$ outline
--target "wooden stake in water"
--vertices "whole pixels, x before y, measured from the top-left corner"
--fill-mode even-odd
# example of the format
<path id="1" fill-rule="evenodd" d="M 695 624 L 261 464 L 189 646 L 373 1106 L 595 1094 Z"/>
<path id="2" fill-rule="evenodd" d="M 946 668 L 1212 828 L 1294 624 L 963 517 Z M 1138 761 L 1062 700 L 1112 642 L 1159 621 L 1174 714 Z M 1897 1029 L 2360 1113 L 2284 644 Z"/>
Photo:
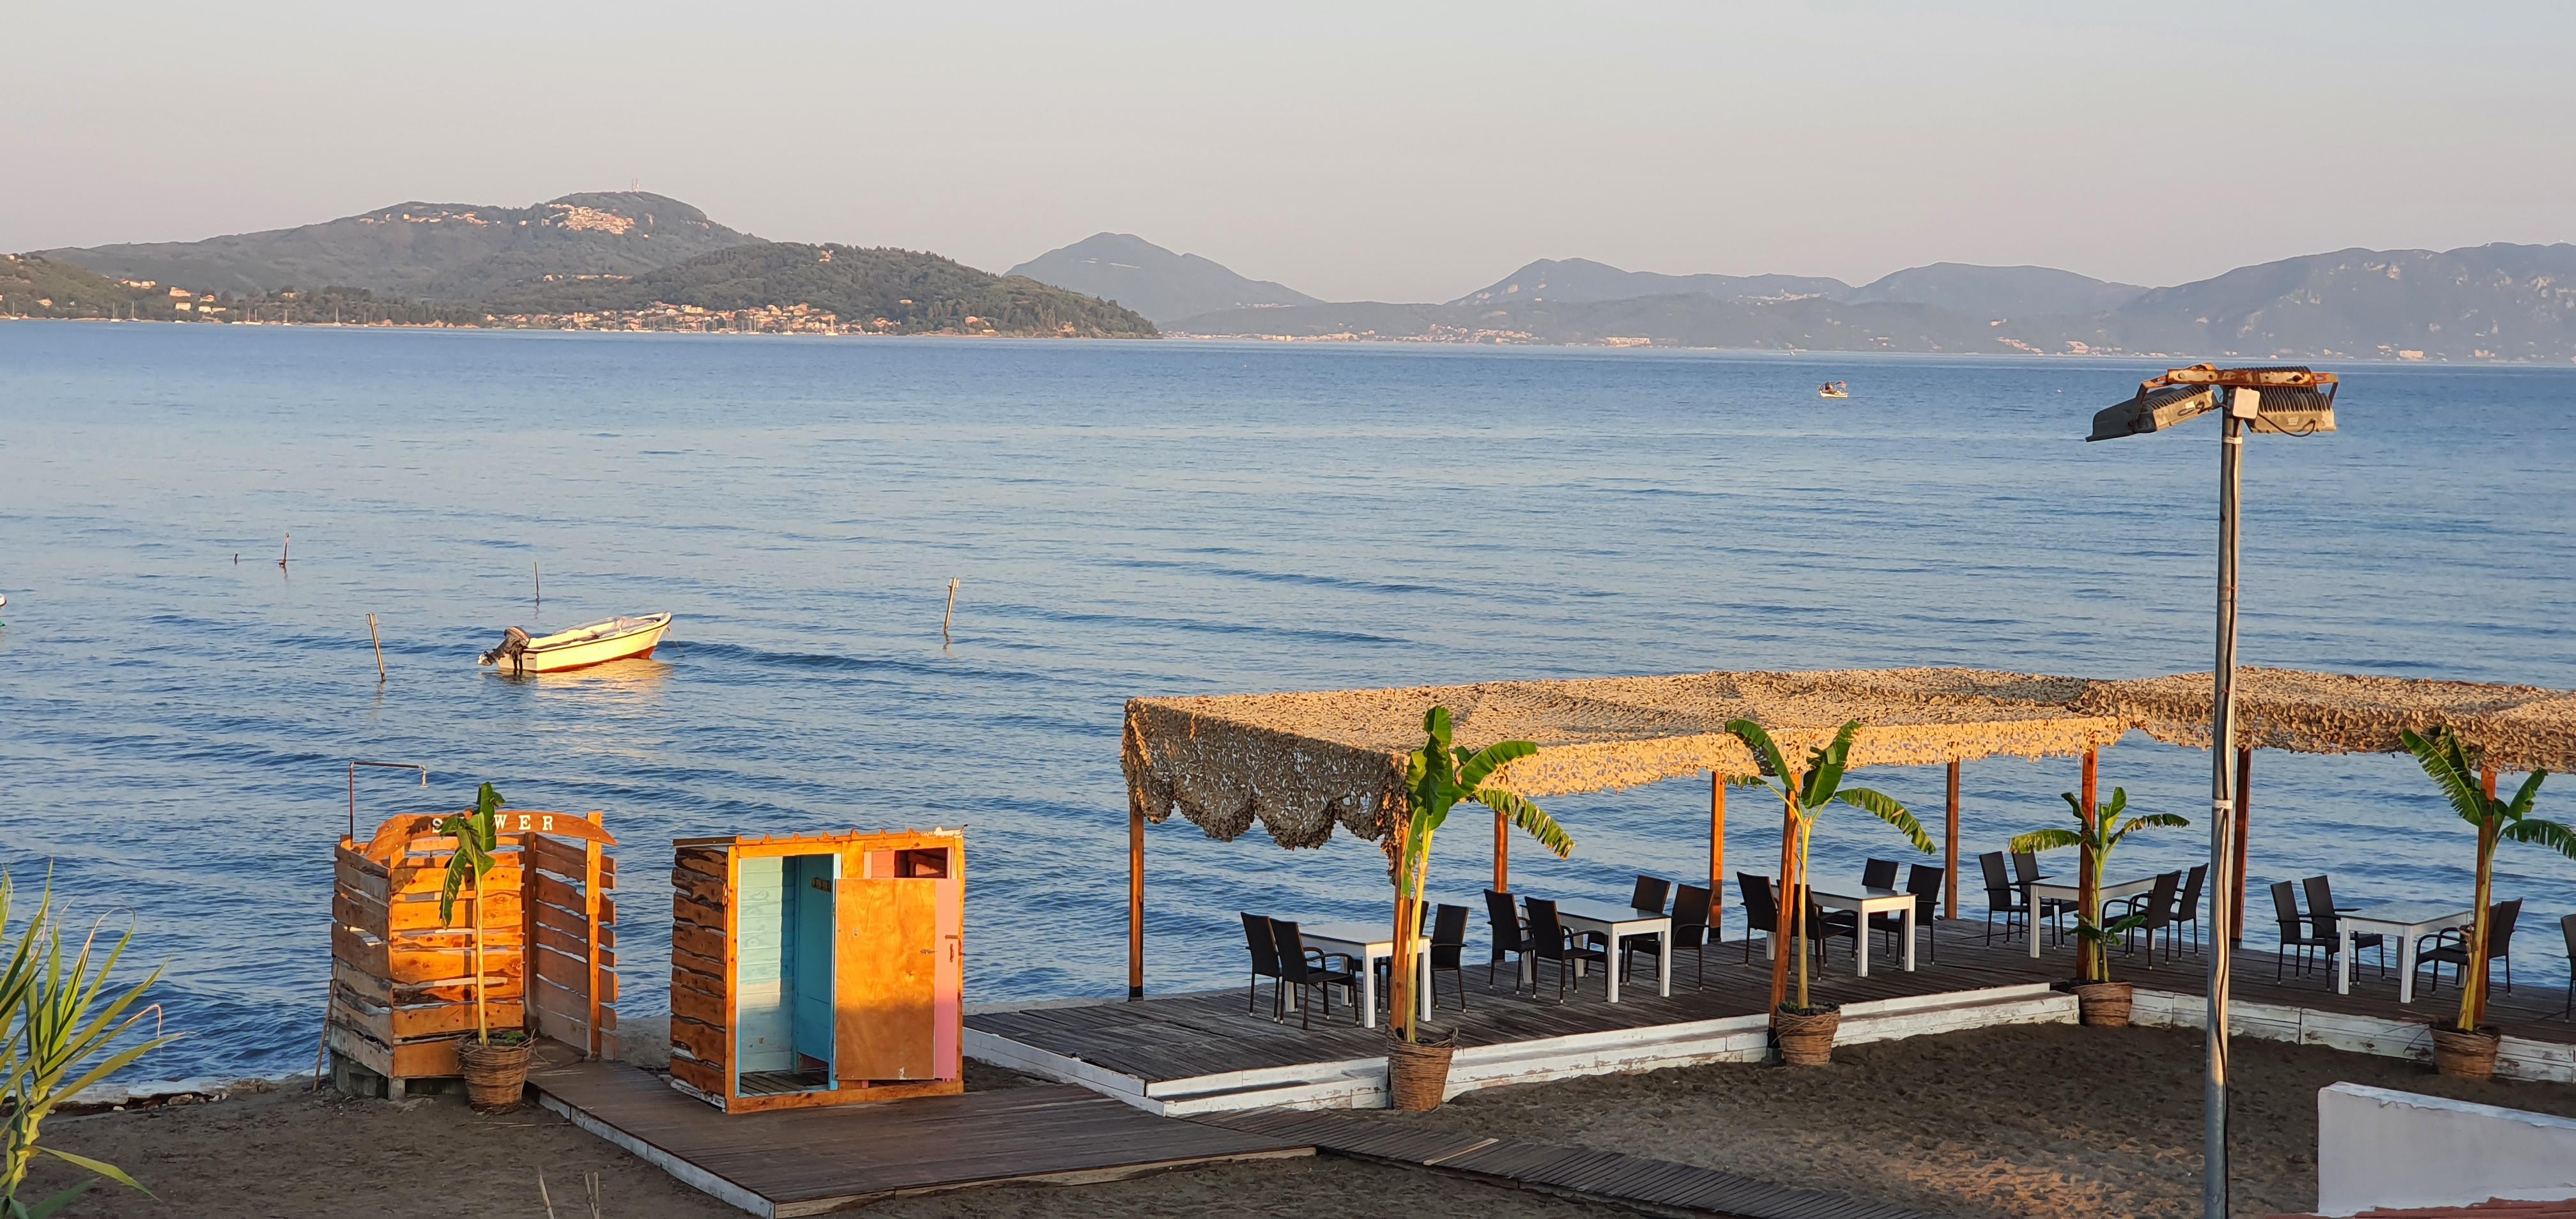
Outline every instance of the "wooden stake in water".
<path id="1" fill-rule="evenodd" d="M 952 578 L 948 583 L 948 594 L 947 607 L 943 614 L 942 632 L 944 649 L 951 645 L 950 627 L 959 580 Z"/>
<path id="2" fill-rule="evenodd" d="M 381 645 L 375 614 L 369 613 L 367 617 L 370 629 L 371 642 L 374 646 L 376 662 L 378 666 L 380 686 L 386 679 L 384 663 L 382 658 Z"/>
<path id="3" fill-rule="evenodd" d="M 532 560 L 532 578 L 534 582 L 534 599 L 536 607 L 541 608 L 542 602 L 542 586 L 541 571 L 537 562 Z"/>
<path id="4" fill-rule="evenodd" d="M 288 567 L 288 552 L 291 547 L 291 533 L 285 535 L 284 541 L 281 548 L 281 557 L 277 564 L 282 568 Z"/>

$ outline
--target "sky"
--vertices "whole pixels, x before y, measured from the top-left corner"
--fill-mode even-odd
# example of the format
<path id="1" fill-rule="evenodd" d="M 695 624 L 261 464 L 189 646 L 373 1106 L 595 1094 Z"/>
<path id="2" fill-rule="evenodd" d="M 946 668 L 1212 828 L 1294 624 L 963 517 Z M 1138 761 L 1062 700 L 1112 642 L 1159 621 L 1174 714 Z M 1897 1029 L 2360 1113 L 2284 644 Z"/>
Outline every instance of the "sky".
<path id="1" fill-rule="evenodd" d="M 0 93 L 0 250 L 200 237 L 302 224 L 409 200 L 512 205 L 638 183 L 764 238 L 919 247 L 997 271 L 1100 230 L 1123 231 L 1330 299 L 1440 300 L 1474 291 L 1533 259 L 1583 257 L 1643 271 L 1828 274 L 1857 283 L 1928 261 L 2042 265 L 2156 286 L 2318 250 L 2576 240 L 2576 127 L 2563 83 L 2576 6 L 2548 4 L 2060 3 L 1201 4 L 723 5 L 636 0 L 619 5 L 0 4 L 13 53 Z"/>

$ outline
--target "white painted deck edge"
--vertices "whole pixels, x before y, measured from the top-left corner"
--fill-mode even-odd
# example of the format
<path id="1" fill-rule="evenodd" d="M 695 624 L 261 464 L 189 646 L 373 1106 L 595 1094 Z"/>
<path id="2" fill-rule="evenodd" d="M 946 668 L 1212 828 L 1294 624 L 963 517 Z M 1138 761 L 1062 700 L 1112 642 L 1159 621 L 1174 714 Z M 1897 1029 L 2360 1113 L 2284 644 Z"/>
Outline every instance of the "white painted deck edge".
<path id="1" fill-rule="evenodd" d="M 2427 1008 L 2423 1019 L 2403 1021 L 2240 1000 L 2230 1003 L 2231 1035 L 2257 1039 L 2319 1045 L 2338 1050 L 2430 1062 L 2430 1021 L 2439 1015 L 2439 1009 Z M 2576 1047 L 2505 1036 L 2498 1055 L 2497 1073 L 2500 1077 L 2576 1084 Z M 2134 991 L 2133 1022 L 2146 1027 L 2205 1028 L 2206 999 L 2201 996 L 2139 988 Z"/>
<path id="2" fill-rule="evenodd" d="M 582 1129 L 660 1168 L 680 1182 L 762 1219 L 778 1219 L 777 1209 L 766 1199 L 734 1183 L 667 1152 L 545 1092 L 541 1086 L 536 1090 L 539 1104 Z"/>
<path id="3" fill-rule="evenodd" d="M 962 1049 L 966 1056 L 985 1063 L 1063 1083 L 1076 1085 L 1106 1095 L 1157 1116 L 1165 1115 L 1161 1103 L 1145 1095 L 1145 1082 L 1137 1077 L 1107 1070 L 1094 1064 L 1027 1045 L 968 1026 L 965 1031 Z"/>

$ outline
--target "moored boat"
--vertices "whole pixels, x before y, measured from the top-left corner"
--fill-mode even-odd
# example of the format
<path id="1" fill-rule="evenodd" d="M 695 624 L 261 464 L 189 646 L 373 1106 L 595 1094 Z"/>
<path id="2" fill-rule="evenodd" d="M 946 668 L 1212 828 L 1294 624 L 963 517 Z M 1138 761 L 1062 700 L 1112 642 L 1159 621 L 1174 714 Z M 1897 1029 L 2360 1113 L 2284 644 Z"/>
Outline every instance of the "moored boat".
<path id="1" fill-rule="evenodd" d="M 531 637 L 522 627 L 507 627 L 501 644 L 481 655 L 480 664 L 494 665 L 513 674 L 558 672 L 624 659 L 649 657 L 668 631 L 673 616 L 666 612 L 634 617 L 622 616 L 576 626 L 547 636 Z"/>

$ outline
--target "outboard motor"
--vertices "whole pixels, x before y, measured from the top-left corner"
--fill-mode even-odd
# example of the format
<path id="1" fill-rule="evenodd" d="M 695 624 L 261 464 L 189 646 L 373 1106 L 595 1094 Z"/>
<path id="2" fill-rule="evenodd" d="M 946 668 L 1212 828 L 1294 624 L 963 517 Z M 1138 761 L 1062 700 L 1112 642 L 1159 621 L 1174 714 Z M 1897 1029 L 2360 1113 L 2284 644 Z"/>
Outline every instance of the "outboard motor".
<path id="1" fill-rule="evenodd" d="M 499 645 L 481 655 L 480 662 L 486 664 L 498 664 L 505 659 L 509 661 L 514 676 L 524 676 L 522 656 L 530 642 L 530 637 L 521 627 L 511 626 L 506 628 L 503 640 Z"/>

